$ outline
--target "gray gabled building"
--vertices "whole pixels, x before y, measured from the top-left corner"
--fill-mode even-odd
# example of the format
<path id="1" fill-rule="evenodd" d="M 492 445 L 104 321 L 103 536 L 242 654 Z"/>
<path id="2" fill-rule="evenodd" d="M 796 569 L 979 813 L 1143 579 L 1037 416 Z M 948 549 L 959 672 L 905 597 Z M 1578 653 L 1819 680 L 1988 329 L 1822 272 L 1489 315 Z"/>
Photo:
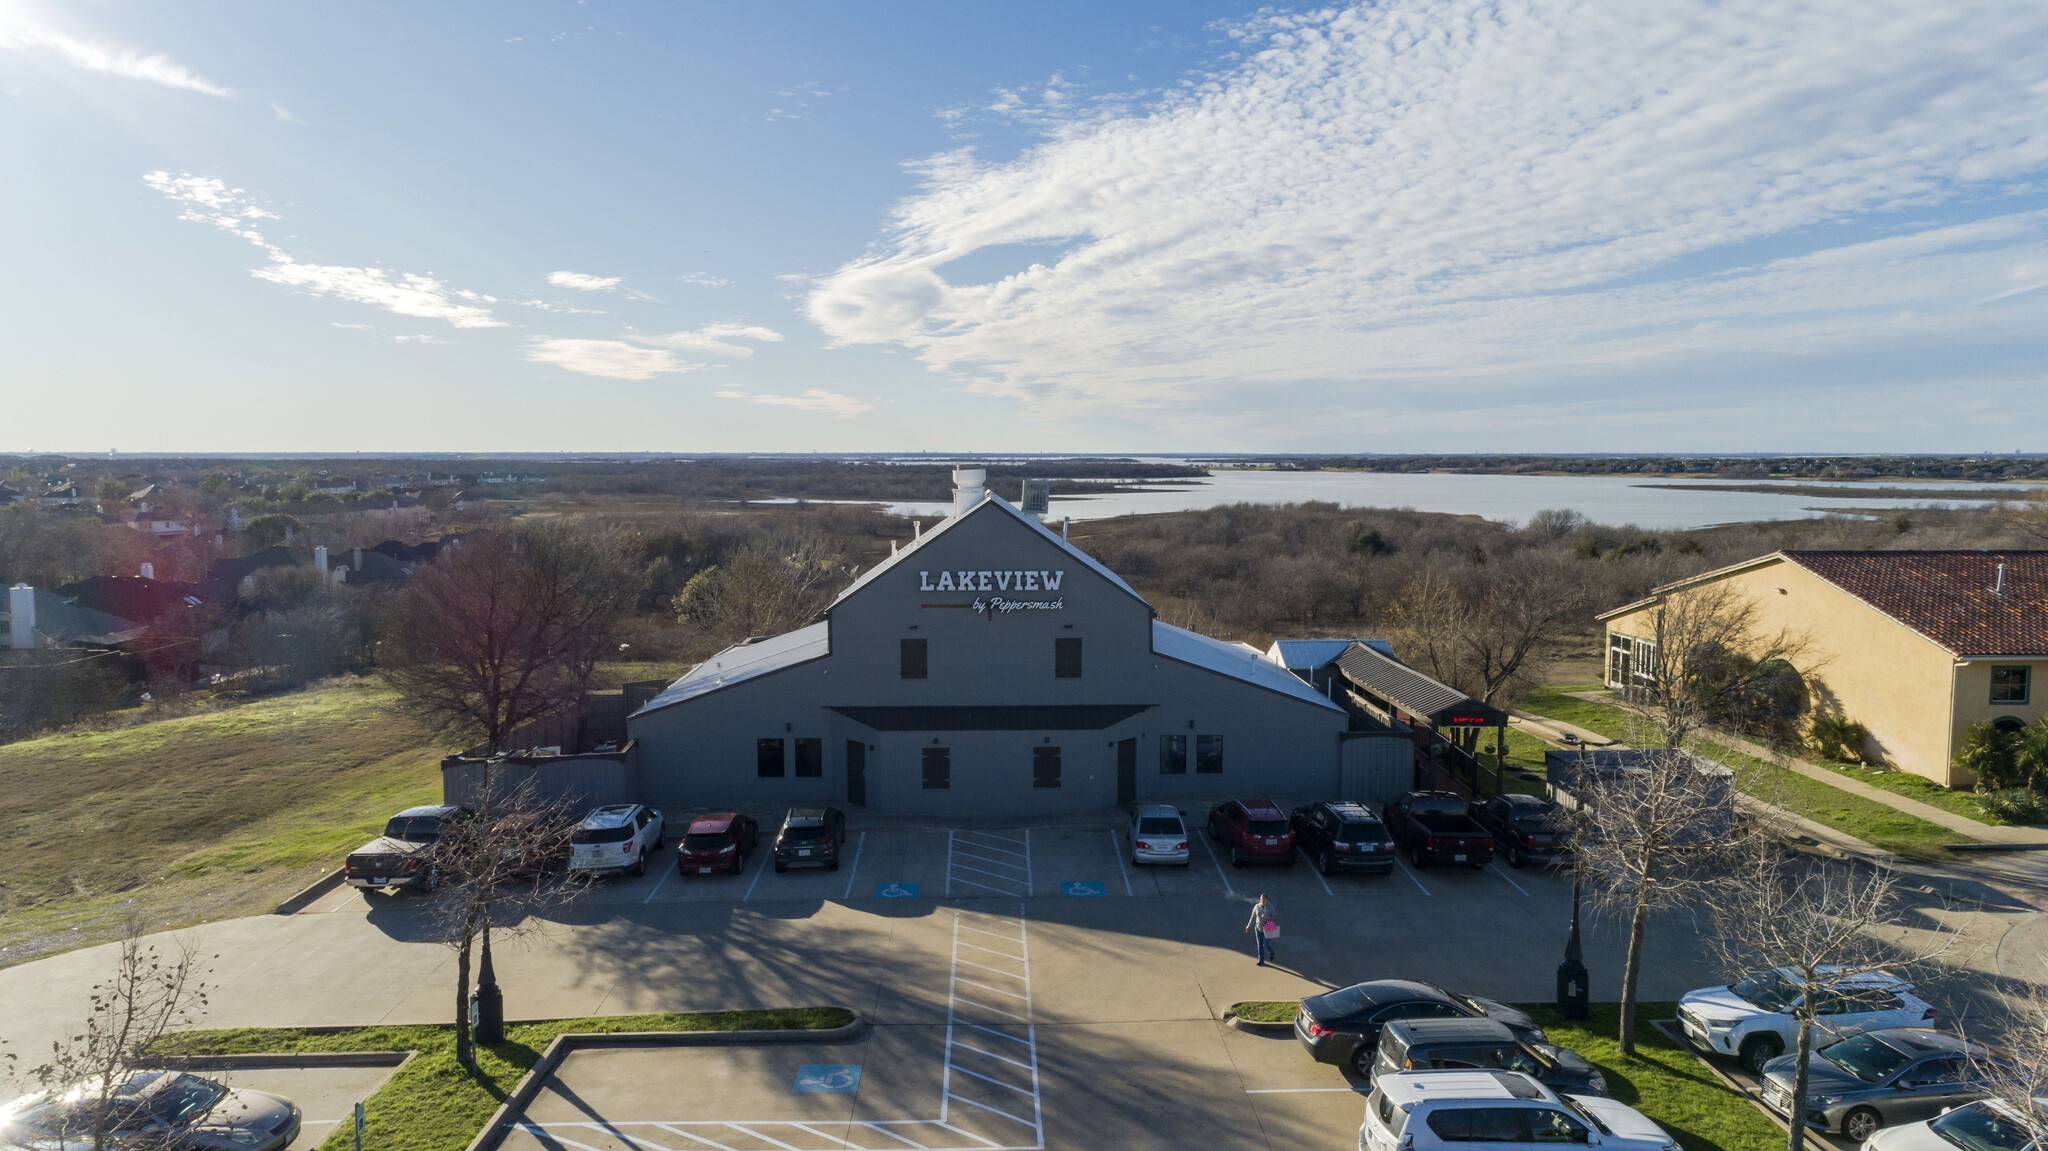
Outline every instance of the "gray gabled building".
<path id="1" fill-rule="evenodd" d="M 955 514 L 852 583 L 817 623 L 786 634 L 727 648 L 679 679 L 628 718 L 640 793 L 651 804 L 670 807 L 764 805 L 823 800 L 888 812 L 942 815 L 999 815 L 1099 810 L 1117 803 L 1239 794 L 1326 798 L 1347 789 L 1347 711 L 1256 650 L 1168 625 L 1117 575 L 1008 502 L 983 490 L 981 470 L 956 470 Z"/>

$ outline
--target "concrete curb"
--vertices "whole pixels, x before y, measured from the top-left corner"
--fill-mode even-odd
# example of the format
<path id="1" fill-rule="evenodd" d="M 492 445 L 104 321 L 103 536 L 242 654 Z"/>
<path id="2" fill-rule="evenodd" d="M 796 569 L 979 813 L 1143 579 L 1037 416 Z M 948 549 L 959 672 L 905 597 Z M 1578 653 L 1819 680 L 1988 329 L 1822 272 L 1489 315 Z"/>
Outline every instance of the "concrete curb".
<path id="1" fill-rule="evenodd" d="M 2016 852 L 2048 850 L 2048 842 L 1975 842 L 1971 843 L 1951 843 L 1942 845 L 1946 850 L 1960 852 Z"/>
<path id="2" fill-rule="evenodd" d="M 494 1151 L 504 1141 L 514 1118 L 522 1114 L 566 1057 L 578 1049 L 614 1047 L 678 1047 L 813 1043 L 826 1045 L 851 1042 L 866 1036 L 872 1027 L 871 1021 L 849 1008 L 840 1007 L 856 1015 L 853 1022 L 838 1028 L 810 1030 L 797 1029 L 773 1030 L 675 1032 L 566 1033 L 555 1038 L 470 1143 L 465 1151 Z"/>
<path id="3" fill-rule="evenodd" d="M 1733 1078 L 1700 1052 L 1686 1037 L 1677 1020 L 1652 1020 L 1651 1025 L 1686 1052 L 1726 1087 L 1740 1095 L 1777 1127 L 1790 1133 L 1790 1122 L 1762 1103 L 1756 1091 Z M 1805 1140 L 1827 1151 L 1848 1151 L 1835 1133 L 1820 1131 L 1810 1126 L 1805 1129 Z"/>
<path id="4" fill-rule="evenodd" d="M 401 1067 L 415 1055 L 415 1051 L 361 1051 L 357 1052 L 265 1052 L 185 1056 L 163 1056 L 148 1061 L 153 1065 L 180 1070 L 227 1070 L 273 1068 L 374 1067 Z"/>
<path id="5" fill-rule="evenodd" d="M 340 885 L 344 878 L 344 868 L 337 868 L 278 905 L 273 912 L 279 915 L 291 915 L 301 910 Z"/>
<path id="6" fill-rule="evenodd" d="M 1236 1015 L 1226 1015 L 1223 1020 L 1225 1026 L 1243 1032 L 1271 1037 L 1283 1037 L 1293 1033 L 1293 1024 L 1289 1022 L 1278 1023 L 1248 1020 Z"/>

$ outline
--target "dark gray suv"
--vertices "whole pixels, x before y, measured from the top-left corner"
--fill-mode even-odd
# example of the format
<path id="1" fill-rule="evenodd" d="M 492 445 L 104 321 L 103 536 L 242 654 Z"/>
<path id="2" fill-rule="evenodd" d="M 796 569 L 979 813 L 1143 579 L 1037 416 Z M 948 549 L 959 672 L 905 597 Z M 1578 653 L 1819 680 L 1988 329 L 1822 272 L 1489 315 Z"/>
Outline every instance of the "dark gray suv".
<path id="1" fill-rule="evenodd" d="M 1607 1095 L 1605 1077 L 1581 1055 L 1563 1048 L 1521 1038 L 1509 1026 L 1492 1019 L 1442 1018 L 1402 1020 L 1388 1023 L 1381 1032 L 1373 1076 L 1400 1071 L 1457 1070 L 1500 1070 L 1526 1073 L 1560 1094 Z"/>
<path id="2" fill-rule="evenodd" d="M 1930 1119 L 1949 1109 L 1984 1098 L 1992 1092 L 1991 1071 L 1998 1066 L 1986 1049 L 1952 1034 L 1919 1028 L 1888 1028 L 1858 1034 L 1817 1049 L 1809 1064 L 1805 1119 L 1809 1126 L 1836 1131 L 1859 1143 L 1883 1127 Z M 1764 1103 L 1780 1115 L 1791 1118 L 1791 1090 L 1796 1080 L 1797 1055 L 1784 1055 L 1765 1063 L 1761 1096 Z"/>

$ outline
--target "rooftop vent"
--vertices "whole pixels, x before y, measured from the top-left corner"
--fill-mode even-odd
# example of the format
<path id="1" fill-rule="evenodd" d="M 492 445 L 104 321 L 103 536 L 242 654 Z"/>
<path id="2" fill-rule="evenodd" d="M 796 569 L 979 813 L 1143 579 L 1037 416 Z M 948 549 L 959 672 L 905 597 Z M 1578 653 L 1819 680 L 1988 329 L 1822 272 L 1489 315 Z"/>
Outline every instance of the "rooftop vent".
<path id="1" fill-rule="evenodd" d="M 954 516 L 962 515 L 979 504 L 985 496 L 986 468 L 957 468 L 953 470 L 954 490 Z"/>

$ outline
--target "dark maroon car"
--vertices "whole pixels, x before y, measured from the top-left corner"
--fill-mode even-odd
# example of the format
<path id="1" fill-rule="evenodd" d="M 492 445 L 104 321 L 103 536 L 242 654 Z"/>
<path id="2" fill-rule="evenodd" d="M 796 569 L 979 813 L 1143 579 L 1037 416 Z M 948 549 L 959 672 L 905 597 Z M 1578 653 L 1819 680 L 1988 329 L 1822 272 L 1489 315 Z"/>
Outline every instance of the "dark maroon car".
<path id="1" fill-rule="evenodd" d="M 1207 822 L 1208 833 L 1213 840 L 1227 845 L 1233 866 L 1242 866 L 1249 862 L 1277 862 L 1292 866 L 1296 856 L 1296 838 L 1286 815 L 1268 799 L 1228 800 L 1211 808 Z"/>
<path id="2" fill-rule="evenodd" d="M 707 874 L 717 870 L 738 874 L 743 871 L 746 855 L 754 849 L 757 836 L 757 820 L 743 814 L 727 812 L 702 815 L 691 822 L 678 850 L 679 874 Z"/>

